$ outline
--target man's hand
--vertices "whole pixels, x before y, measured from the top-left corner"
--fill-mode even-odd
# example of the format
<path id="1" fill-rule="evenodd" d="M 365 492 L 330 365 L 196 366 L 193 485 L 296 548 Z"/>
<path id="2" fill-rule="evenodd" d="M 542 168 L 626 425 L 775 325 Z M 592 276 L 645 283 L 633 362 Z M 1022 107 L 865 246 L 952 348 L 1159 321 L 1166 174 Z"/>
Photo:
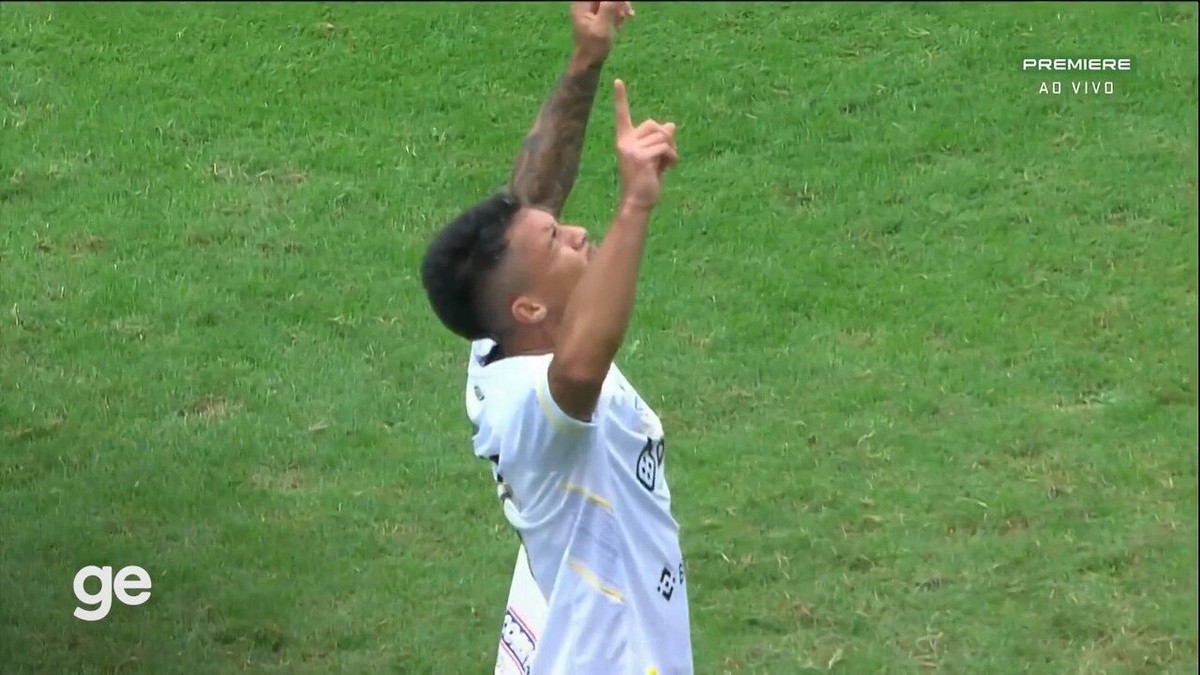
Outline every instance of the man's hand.
<path id="1" fill-rule="evenodd" d="M 656 205 L 662 184 L 662 177 L 666 170 L 676 165 L 679 159 L 675 138 L 675 123 L 660 124 L 651 118 L 635 127 L 632 122 L 625 84 L 618 79 L 614 83 L 616 111 L 616 144 L 621 180 L 621 200 L 623 206 L 649 210 Z"/>
<path id="2" fill-rule="evenodd" d="M 575 48 L 581 59 L 590 64 L 603 62 L 607 57 L 611 48 L 616 31 L 620 30 L 626 18 L 635 16 L 630 2 L 606 2 L 572 2 L 571 7 L 571 15 L 574 32 Z"/>

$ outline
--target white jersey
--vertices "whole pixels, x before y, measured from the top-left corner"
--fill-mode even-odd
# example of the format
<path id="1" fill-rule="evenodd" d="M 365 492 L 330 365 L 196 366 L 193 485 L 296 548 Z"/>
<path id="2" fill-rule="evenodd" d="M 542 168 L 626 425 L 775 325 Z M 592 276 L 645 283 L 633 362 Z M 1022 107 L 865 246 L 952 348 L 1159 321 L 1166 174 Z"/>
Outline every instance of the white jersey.
<path id="1" fill-rule="evenodd" d="M 690 675 L 693 671 L 685 571 L 679 541 L 679 528 L 670 511 L 670 494 L 664 472 L 665 447 L 662 423 L 614 364 L 607 375 L 592 421 L 584 423 L 565 414 L 550 395 L 547 376 L 551 355 L 509 357 L 484 367 L 483 359 L 495 344 L 486 340 L 473 343 L 466 393 L 467 412 L 475 428 L 474 449 L 478 457 L 490 460 L 500 489 L 505 495 L 505 515 L 521 537 L 531 577 L 545 600 L 543 623 L 522 626 L 522 661 L 529 675 Z M 505 635 L 501 636 L 501 658 L 505 655 Z M 521 581 L 519 562 L 513 588 Z"/>

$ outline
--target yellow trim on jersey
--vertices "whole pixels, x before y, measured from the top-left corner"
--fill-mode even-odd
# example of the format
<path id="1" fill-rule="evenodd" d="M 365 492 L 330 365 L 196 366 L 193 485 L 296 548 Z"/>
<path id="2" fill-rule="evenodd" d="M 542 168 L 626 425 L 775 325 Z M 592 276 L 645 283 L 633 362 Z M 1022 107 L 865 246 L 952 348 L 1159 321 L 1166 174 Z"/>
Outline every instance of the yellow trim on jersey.
<path id="1" fill-rule="evenodd" d="M 569 427 L 563 424 L 559 416 L 547 400 L 548 393 L 543 392 L 543 387 L 541 381 L 535 385 L 535 391 L 538 402 L 544 414 L 558 432 L 574 431 L 578 431 L 578 427 Z"/>
<path id="2" fill-rule="evenodd" d="M 614 511 L 610 501 L 591 492 L 586 487 L 573 483 L 565 483 L 561 486 L 564 491 L 577 493 L 583 495 L 585 498 L 610 512 Z"/>
<path id="3" fill-rule="evenodd" d="M 569 566 L 579 574 L 584 580 L 587 583 L 598 591 L 611 598 L 619 602 L 623 602 L 623 595 L 615 589 L 604 585 L 597 575 L 584 565 L 575 559 L 568 560 Z"/>

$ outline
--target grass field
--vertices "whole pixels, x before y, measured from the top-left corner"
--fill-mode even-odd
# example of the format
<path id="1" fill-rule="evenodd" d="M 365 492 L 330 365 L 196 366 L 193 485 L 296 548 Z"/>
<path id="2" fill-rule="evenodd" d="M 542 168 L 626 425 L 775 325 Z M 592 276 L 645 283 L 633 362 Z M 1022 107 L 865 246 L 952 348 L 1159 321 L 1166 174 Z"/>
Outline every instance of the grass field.
<path id="1" fill-rule="evenodd" d="M 667 466 L 688 562 L 697 673 L 1183 674 L 1196 672 L 1197 409 L 1196 10 L 1190 5 L 640 4 L 605 71 L 628 81 L 634 114 L 678 121 L 682 158 L 654 219 L 637 314 L 619 363 L 663 418 L 673 455 Z M 364 673 L 461 674 L 490 672 L 516 541 L 504 525 L 485 464 L 472 457 L 462 392 L 467 352 L 429 312 L 415 271 L 426 241 L 442 223 L 504 181 L 536 109 L 564 66 L 570 40 L 564 5 L 3 4 L 0 22 L 0 671 L 7 673 Z M 616 199 L 610 87 L 599 95 L 580 180 L 565 215 L 602 233 Z M 74 572 L 87 565 L 142 565 L 154 579 L 151 601 L 90 624 L 72 617 Z M 1132 72 L 1036 74 L 1019 69 L 1026 57 L 1131 57 Z M 1076 81 L 1113 81 L 1114 94 L 1073 94 Z M 1040 83 L 1058 80 L 1064 93 L 1039 95 Z"/>

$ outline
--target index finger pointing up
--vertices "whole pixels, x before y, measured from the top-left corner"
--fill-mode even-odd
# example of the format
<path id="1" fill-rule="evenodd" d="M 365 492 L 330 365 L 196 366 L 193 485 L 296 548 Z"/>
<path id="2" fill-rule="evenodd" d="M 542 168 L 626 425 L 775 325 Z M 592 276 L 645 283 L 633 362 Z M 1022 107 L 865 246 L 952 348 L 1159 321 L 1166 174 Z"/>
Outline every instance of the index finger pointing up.
<path id="1" fill-rule="evenodd" d="M 618 133 L 622 133 L 632 128 L 632 124 L 628 101 L 624 82 L 620 79 L 614 80 L 614 86 L 616 113 L 616 129 Z"/>

